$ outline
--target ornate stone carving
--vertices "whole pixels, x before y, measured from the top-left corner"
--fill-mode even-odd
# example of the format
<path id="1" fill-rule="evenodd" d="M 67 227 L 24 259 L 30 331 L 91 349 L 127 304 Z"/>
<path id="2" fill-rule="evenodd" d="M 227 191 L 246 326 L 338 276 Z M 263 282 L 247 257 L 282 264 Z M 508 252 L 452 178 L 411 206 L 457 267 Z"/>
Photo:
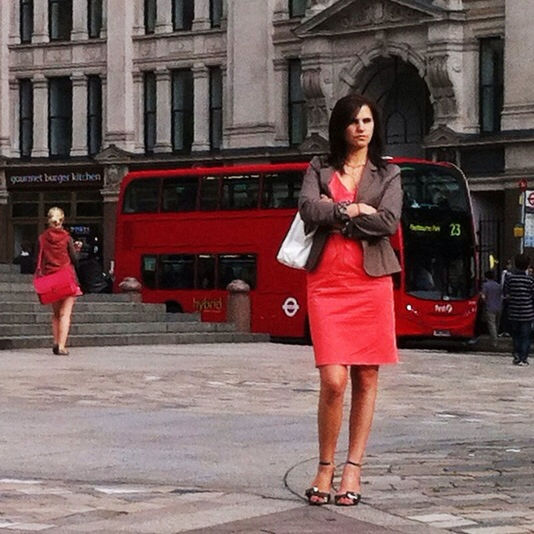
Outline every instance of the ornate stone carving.
<path id="1" fill-rule="evenodd" d="M 119 148 L 114 144 L 112 144 L 106 148 L 94 157 L 98 162 L 104 164 L 110 163 L 128 162 L 131 158 L 131 153 L 126 151 Z"/>
<path id="2" fill-rule="evenodd" d="M 299 146 L 299 150 L 303 153 L 310 153 L 314 154 L 327 153 L 329 149 L 329 144 L 327 140 L 322 136 L 316 133 L 314 133 L 303 141 Z"/>
<path id="3" fill-rule="evenodd" d="M 128 172 L 128 165 L 111 164 L 106 166 L 104 170 L 104 187 L 100 190 L 105 202 L 116 202 L 118 199 L 121 181 Z"/>
<path id="4" fill-rule="evenodd" d="M 328 124 L 328 110 L 324 87 L 324 83 L 322 79 L 322 72 L 320 67 L 314 67 L 310 68 L 305 68 L 302 73 L 302 88 L 306 101 L 308 128 L 309 134 L 325 132 Z"/>
<path id="5" fill-rule="evenodd" d="M 457 114 L 457 105 L 453 85 L 448 72 L 448 62 L 449 56 L 446 54 L 432 56 L 427 59 L 427 74 L 426 78 L 429 85 L 434 100 L 435 116 L 435 124 L 446 124 L 448 119 Z"/>

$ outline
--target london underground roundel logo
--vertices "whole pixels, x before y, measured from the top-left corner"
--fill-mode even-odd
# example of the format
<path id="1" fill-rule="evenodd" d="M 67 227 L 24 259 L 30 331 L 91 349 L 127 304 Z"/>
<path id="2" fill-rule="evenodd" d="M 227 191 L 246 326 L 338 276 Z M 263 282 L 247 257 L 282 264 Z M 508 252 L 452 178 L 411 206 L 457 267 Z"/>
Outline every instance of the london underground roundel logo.
<path id="1" fill-rule="evenodd" d="M 282 308 L 285 314 L 289 317 L 294 317 L 300 308 L 300 307 L 297 301 L 294 297 L 288 297 L 284 302 L 282 305 Z"/>

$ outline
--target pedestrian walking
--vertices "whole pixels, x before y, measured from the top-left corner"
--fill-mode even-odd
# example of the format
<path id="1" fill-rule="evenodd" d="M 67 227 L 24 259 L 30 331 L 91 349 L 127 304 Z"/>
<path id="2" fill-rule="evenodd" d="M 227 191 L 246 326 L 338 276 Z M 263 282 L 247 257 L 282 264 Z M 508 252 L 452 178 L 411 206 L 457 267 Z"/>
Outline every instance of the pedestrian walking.
<path id="1" fill-rule="evenodd" d="M 387 236 L 396 232 L 401 213 L 402 197 L 399 168 L 383 159 L 383 142 L 377 110 L 372 102 L 360 95 L 353 94 L 342 98 L 335 104 L 329 123 L 330 155 L 324 163 L 317 157 L 312 159 L 304 178 L 299 200 L 299 212 L 306 226 L 317 228 L 307 265 L 308 310 L 316 364 L 319 370 L 320 386 L 318 415 L 319 466 L 311 487 L 305 493 L 311 505 L 321 505 L 329 502 L 335 467 L 334 458 L 342 419 L 343 399 L 349 376 L 352 384 L 348 452 L 338 491 L 334 496 L 335 504 L 341 506 L 357 505 L 361 498 L 360 481 L 362 463 L 374 413 L 379 366 L 397 362 L 391 274 L 401 269 Z"/>
<path id="2" fill-rule="evenodd" d="M 57 207 L 52 207 L 48 212 L 48 227 L 39 237 L 38 247 L 39 246 L 37 270 L 44 275 L 48 275 L 63 269 L 66 265 L 70 265 L 73 271 L 77 260 L 77 253 L 80 247 L 75 245 L 69 233 L 63 228 L 64 216 L 63 210 Z M 70 328 L 71 316 L 76 297 L 82 294 L 79 288 L 71 295 L 52 303 L 52 317 L 53 353 L 57 355 L 68 355 L 66 344 Z"/>
<path id="3" fill-rule="evenodd" d="M 517 254 L 514 259 L 515 269 L 505 277 L 503 294 L 507 303 L 508 317 L 510 322 L 513 345 L 513 365 L 529 365 L 528 358 L 530 346 L 532 329 L 532 322 L 534 319 L 534 279 L 526 273 L 530 263 L 530 258 L 524 254 Z"/>
<path id="4" fill-rule="evenodd" d="M 498 331 L 499 331 L 498 336 L 501 337 L 510 337 L 511 327 L 508 317 L 507 301 L 503 298 L 499 324 Z M 508 274 L 512 272 L 513 267 L 513 263 L 512 259 L 508 259 L 504 268 L 501 274 L 500 284 L 501 286 L 501 292 L 504 288 L 504 283 L 506 278 Z"/>
<path id="5" fill-rule="evenodd" d="M 495 279 L 495 274 L 493 270 L 488 270 L 485 274 L 486 279 L 482 286 L 481 296 L 484 306 L 484 316 L 492 342 L 493 346 L 496 347 L 498 334 L 497 329 L 499 322 L 499 317 L 502 306 L 502 290 L 500 285 Z"/>
<path id="6" fill-rule="evenodd" d="M 27 242 L 22 242 L 20 248 L 21 248 L 20 252 L 13 260 L 13 264 L 19 265 L 21 275 L 22 274 L 30 274 L 34 273 L 35 266 L 34 261 L 34 257 L 32 253 L 32 249 L 31 245 Z"/>

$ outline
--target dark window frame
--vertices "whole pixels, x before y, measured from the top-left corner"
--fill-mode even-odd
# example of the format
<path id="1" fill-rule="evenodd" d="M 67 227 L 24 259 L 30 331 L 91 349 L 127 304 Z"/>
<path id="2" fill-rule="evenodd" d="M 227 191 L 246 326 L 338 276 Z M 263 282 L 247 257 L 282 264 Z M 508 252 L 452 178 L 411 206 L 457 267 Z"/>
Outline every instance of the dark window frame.
<path id="1" fill-rule="evenodd" d="M 33 0 L 20 0 L 19 7 L 20 5 L 20 29 L 20 42 L 23 44 L 31 43 L 33 34 L 34 26 L 34 5 Z"/>
<path id="2" fill-rule="evenodd" d="M 49 30 L 49 37 L 50 41 L 70 41 L 73 27 L 73 17 L 72 0 L 49 0 L 48 6 Z M 54 24 L 54 17 L 57 17 L 56 24 Z M 57 33 L 53 33 L 55 29 L 57 29 Z"/>
<path id="3" fill-rule="evenodd" d="M 102 29 L 103 19 L 103 0 L 87 0 L 87 25 L 88 37 L 91 39 L 96 38 L 100 38 Z"/>
<path id="4" fill-rule="evenodd" d="M 223 137 L 223 79 L 221 67 L 209 67 L 209 117 L 210 147 L 210 151 L 220 151 L 222 147 Z"/>
<path id="5" fill-rule="evenodd" d="M 306 10 L 306 4 L 307 4 L 306 0 L 288 0 L 288 6 L 289 14 L 290 18 L 297 17 L 304 17 Z"/>
<path id="6" fill-rule="evenodd" d="M 220 28 L 223 15 L 223 0 L 210 0 L 210 28 Z"/>
<path id="7" fill-rule="evenodd" d="M 19 149 L 21 158 L 30 158 L 33 147 L 33 84 L 31 79 L 19 79 Z M 29 141 L 27 145 L 25 139 Z"/>
<path id="8" fill-rule="evenodd" d="M 100 76 L 96 75 L 89 75 L 87 81 L 87 145 L 88 155 L 93 156 L 101 151 L 102 145 L 102 82 Z"/>
<path id="9" fill-rule="evenodd" d="M 501 131 L 501 113 L 503 108 L 504 98 L 504 41 L 499 37 L 489 37 L 480 39 L 479 44 L 479 125 L 481 134 L 495 133 Z M 485 63 L 487 54 L 491 54 L 491 80 L 487 82 L 484 81 L 484 75 Z M 489 111 L 489 120 L 485 122 Z"/>
<path id="10" fill-rule="evenodd" d="M 144 0 L 144 24 L 145 34 L 154 34 L 156 25 L 157 15 L 157 4 L 156 0 Z"/>
<path id="11" fill-rule="evenodd" d="M 143 116 L 144 138 L 144 149 L 146 154 L 153 154 L 157 138 L 157 83 L 156 76 L 154 71 L 146 71 L 143 75 Z"/>
<path id="12" fill-rule="evenodd" d="M 306 102 L 302 91 L 302 85 L 300 81 L 301 71 L 301 60 L 297 58 L 293 58 L 288 61 L 288 123 L 288 138 L 290 146 L 297 146 L 303 142 L 307 134 L 307 124 L 305 102 Z M 295 118 L 300 115 L 300 121 L 302 125 L 302 131 L 298 137 L 294 127 Z M 294 86 L 293 81 L 298 74 L 299 84 Z M 296 93 L 300 94 L 300 98 L 295 98 L 294 95 Z"/>
<path id="13" fill-rule="evenodd" d="M 171 125 L 172 131 L 171 140 L 173 152 L 187 154 L 191 153 L 194 133 L 194 85 L 192 71 L 189 69 L 178 69 L 172 71 L 171 86 Z M 182 129 L 182 141 L 180 146 L 178 140 L 176 135 L 177 121 L 181 121 Z M 177 95 L 176 84 L 183 84 L 182 91 L 183 98 L 181 102 L 177 102 L 176 93 Z"/>
<path id="14" fill-rule="evenodd" d="M 72 103 L 72 80 L 68 77 L 54 77 L 48 79 L 48 138 L 49 156 L 52 158 L 60 158 L 69 157 L 72 147 L 72 120 L 73 116 Z M 52 103 L 53 99 L 52 94 L 54 90 L 61 90 L 60 84 L 64 84 L 63 89 L 67 89 L 64 93 L 62 99 L 67 98 L 70 105 L 70 113 L 52 115 Z M 65 151 L 61 151 L 53 152 L 52 148 L 53 146 L 52 140 L 54 133 L 60 134 L 60 131 L 55 131 L 56 127 L 56 123 L 60 124 L 59 129 L 65 128 L 65 135 L 67 142 Z"/>
<path id="15" fill-rule="evenodd" d="M 191 31 L 194 17 L 194 0 L 172 0 L 172 21 L 173 31 Z"/>

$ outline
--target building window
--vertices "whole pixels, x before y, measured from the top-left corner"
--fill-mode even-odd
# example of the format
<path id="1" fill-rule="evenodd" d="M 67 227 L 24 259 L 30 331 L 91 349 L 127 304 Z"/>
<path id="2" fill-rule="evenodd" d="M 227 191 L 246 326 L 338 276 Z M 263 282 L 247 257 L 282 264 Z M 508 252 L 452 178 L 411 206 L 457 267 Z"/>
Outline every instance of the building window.
<path id="1" fill-rule="evenodd" d="M 488 133 L 500 131 L 501 125 L 501 115 L 503 104 L 503 89 L 504 59 L 503 40 L 499 38 L 487 38 L 480 41 L 480 124 L 480 131 L 483 133 Z"/>
<path id="2" fill-rule="evenodd" d="M 183 30 L 191 30 L 194 16 L 194 0 L 173 0 L 172 8 L 173 28 L 174 31 Z"/>
<path id="3" fill-rule="evenodd" d="M 290 17 L 302 17 L 305 15 L 307 0 L 289 0 L 289 13 Z"/>
<path id="4" fill-rule="evenodd" d="M 153 153 L 156 141 L 156 118 L 157 96 L 156 78 L 154 72 L 144 72 L 144 144 L 146 153 Z"/>
<path id="5" fill-rule="evenodd" d="M 60 40 L 70 40 L 72 27 L 72 0 L 49 0 L 49 36 L 51 41 Z"/>
<path id="6" fill-rule="evenodd" d="M 33 146 L 33 87 L 31 79 L 21 79 L 19 82 L 19 132 L 20 136 L 19 140 L 21 157 L 30 157 Z"/>
<path id="7" fill-rule="evenodd" d="M 193 137 L 193 82 L 192 71 L 185 69 L 173 71 L 172 76 L 172 143 L 174 151 L 190 153 Z"/>
<path id="8" fill-rule="evenodd" d="M 88 34 L 89 38 L 99 38 L 101 33 L 102 25 L 102 0 L 88 0 Z"/>
<path id="9" fill-rule="evenodd" d="M 33 0 L 20 0 L 20 35 L 21 43 L 30 43 L 32 38 L 33 30 Z"/>
<path id="10" fill-rule="evenodd" d="M 92 75 L 88 77 L 87 121 L 87 136 L 88 154 L 92 156 L 100 152 L 102 141 L 102 87 L 100 77 L 96 75 Z"/>
<path id="11" fill-rule="evenodd" d="M 50 156 L 63 157 L 69 156 L 72 143 L 72 83 L 69 77 L 49 78 L 49 152 Z"/>
<path id="12" fill-rule="evenodd" d="M 212 28 L 217 28 L 221 26 L 222 13 L 223 9 L 223 0 L 210 0 L 210 23 Z"/>
<path id="13" fill-rule="evenodd" d="M 157 7 L 156 0 L 144 0 L 144 16 L 145 34 L 153 34 L 155 31 L 157 12 Z"/>
<path id="14" fill-rule="evenodd" d="M 289 70 L 288 77 L 289 81 L 288 88 L 288 96 L 289 138 L 289 142 L 291 146 L 300 144 L 306 138 L 307 127 L 305 101 L 303 94 L 301 82 L 301 63 L 299 59 L 293 59 L 289 61 Z"/>
<path id="15" fill-rule="evenodd" d="M 210 146 L 211 150 L 220 150 L 222 143 L 222 135 L 223 131 L 222 118 L 222 104 L 223 100 L 222 81 L 222 73 L 220 67 L 214 67 L 209 69 L 210 98 L 209 102 L 210 108 Z"/>

